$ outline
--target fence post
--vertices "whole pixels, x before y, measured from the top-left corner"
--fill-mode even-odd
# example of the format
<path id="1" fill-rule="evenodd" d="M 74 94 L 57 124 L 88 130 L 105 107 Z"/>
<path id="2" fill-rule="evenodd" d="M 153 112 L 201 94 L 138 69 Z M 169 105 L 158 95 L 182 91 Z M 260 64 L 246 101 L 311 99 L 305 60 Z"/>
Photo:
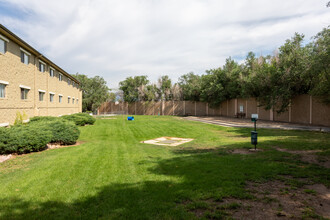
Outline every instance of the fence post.
<path id="1" fill-rule="evenodd" d="M 248 118 L 248 100 L 246 100 L 246 106 L 245 110 L 246 114 L 245 113 L 245 118 Z"/>
<path id="2" fill-rule="evenodd" d="M 274 121 L 274 113 L 272 107 L 270 110 L 270 121 Z"/>
<path id="3" fill-rule="evenodd" d="M 183 107 L 184 111 L 183 114 L 185 117 L 186 113 L 185 106 L 185 101 L 183 101 Z"/>
<path id="4" fill-rule="evenodd" d="M 162 107 L 162 114 L 164 117 L 164 100 L 161 101 Z"/>
<path id="5" fill-rule="evenodd" d="M 312 112 L 313 114 L 312 109 L 312 96 L 310 96 L 310 116 L 309 123 L 312 124 Z"/>
<path id="6" fill-rule="evenodd" d="M 208 117 L 208 109 L 209 111 L 208 107 L 208 103 L 206 103 L 206 114 Z"/>
<path id="7" fill-rule="evenodd" d="M 291 101 L 290 99 L 289 110 L 289 122 L 291 122 Z"/>
<path id="8" fill-rule="evenodd" d="M 235 98 L 235 109 L 234 114 L 236 115 L 238 111 L 237 112 L 238 102 L 237 98 Z"/>
<path id="9" fill-rule="evenodd" d="M 197 113 L 197 111 L 196 111 L 197 105 L 195 100 L 195 116 L 197 116 L 196 112 Z"/>
<path id="10" fill-rule="evenodd" d="M 143 104 L 143 115 L 146 115 L 145 108 L 145 102 L 144 101 L 140 102 Z"/>

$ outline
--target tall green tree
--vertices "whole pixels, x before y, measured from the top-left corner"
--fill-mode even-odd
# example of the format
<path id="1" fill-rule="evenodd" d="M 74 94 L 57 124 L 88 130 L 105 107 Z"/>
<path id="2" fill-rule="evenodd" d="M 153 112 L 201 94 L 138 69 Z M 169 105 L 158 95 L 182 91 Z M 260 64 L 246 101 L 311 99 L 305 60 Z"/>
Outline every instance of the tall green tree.
<path id="1" fill-rule="evenodd" d="M 184 75 L 183 75 L 179 78 L 179 82 L 178 83 L 182 90 L 183 98 L 185 100 L 198 101 L 200 100 L 201 88 L 201 76 L 197 75 L 192 72 L 189 73 Z"/>
<path id="2" fill-rule="evenodd" d="M 312 57 L 311 59 L 312 63 L 311 74 L 314 76 L 312 82 L 313 84 L 311 89 L 310 94 L 320 97 L 322 101 L 326 104 L 330 104 L 330 26 L 326 27 L 314 37 L 314 41 L 312 44 L 313 51 L 312 52 Z"/>
<path id="3" fill-rule="evenodd" d="M 108 100 L 110 91 L 111 90 L 107 87 L 106 82 L 102 77 L 98 76 L 97 76 L 90 78 L 86 75 L 77 73 L 75 76 L 80 82 L 80 87 L 82 91 L 82 98 L 83 96 L 82 105 L 82 109 L 84 112 L 89 111 L 95 112 L 99 106 L 103 103 Z"/>
<path id="4" fill-rule="evenodd" d="M 216 69 L 206 70 L 207 74 L 202 76 L 201 79 L 201 92 L 200 96 L 202 101 L 210 103 L 211 107 L 216 106 L 227 99 L 228 98 L 225 86 L 228 80 L 222 68 L 218 68 Z"/>
<path id="5" fill-rule="evenodd" d="M 109 95 L 108 101 L 114 102 L 114 100 L 115 102 L 117 98 L 115 93 L 114 92 L 110 92 Z"/>
<path id="6" fill-rule="evenodd" d="M 139 101 L 139 97 L 140 99 L 141 95 L 139 95 L 139 86 L 141 89 L 141 86 L 146 86 L 149 82 L 149 81 L 145 75 L 141 75 L 143 76 L 128 77 L 123 81 L 122 81 L 119 83 L 120 89 L 121 90 L 123 91 L 124 101 L 128 102 L 132 102 Z"/>
<path id="7" fill-rule="evenodd" d="M 172 84 L 171 80 L 168 75 L 163 75 L 165 76 L 161 76 L 158 80 L 158 85 L 159 97 L 160 97 L 165 100 L 170 100 L 171 96 L 171 92 Z"/>

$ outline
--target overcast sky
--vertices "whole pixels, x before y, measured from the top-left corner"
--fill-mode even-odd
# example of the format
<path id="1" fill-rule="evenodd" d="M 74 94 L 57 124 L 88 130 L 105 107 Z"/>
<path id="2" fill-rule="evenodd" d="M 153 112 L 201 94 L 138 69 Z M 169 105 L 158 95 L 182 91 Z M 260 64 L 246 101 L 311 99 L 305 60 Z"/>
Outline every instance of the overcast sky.
<path id="1" fill-rule="evenodd" d="M 147 75 L 151 81 L 156 81 L 160 75 L 169 75 L 175 82 L 179 76 L 192 71 L 198 74 L 203 74 L 205 70 L 222 66 L 226 58 L 230 56 L 239 62 L 243 61 L 249 51 L 253 51 L 258 55 L 270 54 L 296 32 L 305 34 L 307 41 L 323 28 L 330 24 L 330 8 L 326 8 L 327 1 L 319 0 L 211 0 L 56 0 L 52 1 L 42 0 L 0 0 L 0 22 L 32 46 L 68 72 L 73 74 L 77 72 L 91 76 L 99 75 L 105 78 L 110 88 L 117 88 L 119 82 L 129 76 L 142 75 Z"/>

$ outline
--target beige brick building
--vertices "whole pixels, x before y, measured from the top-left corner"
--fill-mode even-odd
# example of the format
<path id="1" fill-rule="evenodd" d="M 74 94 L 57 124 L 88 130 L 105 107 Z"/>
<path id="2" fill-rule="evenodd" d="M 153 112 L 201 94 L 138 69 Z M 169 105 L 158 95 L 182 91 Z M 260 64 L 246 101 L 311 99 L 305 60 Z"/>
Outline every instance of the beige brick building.
<path id="1" fill-rule="evenodd" d="M 9 124 L 13 124 L 15 120 L 17 112 L 24 113 L 29 117 L 38 116 L 56 116 L 81 112 L 82 108 L 82 93 L 79 87 L 79 81 L 44 56 L 6 28 L 0 24 L 0 126 L 5 126 Z"/>

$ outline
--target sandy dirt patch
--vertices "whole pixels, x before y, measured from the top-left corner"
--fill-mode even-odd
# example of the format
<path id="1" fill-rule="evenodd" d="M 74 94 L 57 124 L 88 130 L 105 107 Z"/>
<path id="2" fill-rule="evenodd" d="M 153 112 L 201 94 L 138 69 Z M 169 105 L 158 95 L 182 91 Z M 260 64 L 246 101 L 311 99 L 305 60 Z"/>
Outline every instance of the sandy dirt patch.
<path id="1" fill-rule="evenodd" d="M 246 189 L 253 195 L 253 199 L 247 199 L 225 198 L 221 201 L 209 200 L 202 201 L 208 204 L 208 208 L 202 208 L 190 209 L 198 218 L 202 217 L 210 213 L 214 214 L 219 213 L 223 216 L 233 217 L 235 219 L 302 219 L 307 218 L 307 219 L 324 217 L 322 218 L 330 218 L 330 190 L 321 184 L 309 185 L 299 188 L 292 187 L 280 181 L 272 181 L 264 183 L 257 183 L 251 182 L 247 184 Z"/>
<path id="2" fill-rule="evenodd" d="M 195 139 L 186 138 L 170 137 L 160 137 L 155 139 L 143 141 L 141 143 L 151 144 L 156 145 L 173 146 L 177 146 L 182 144 L 187 143 Z"/>
<path id="3" fill-rule="evenodd" d="M 8 155 L 0 155 L 0 163 L 4 162 L 4 161 L 8 160 L 13 156 L 10 154 Z"/>
<path id="4" fill-rule="evenodd" d="M 282 152 L 285 152 L 298 155 L 301 157 L 301 161 L 309 163 L 316 164 L 322 166 L 326 168 L 330 168 L 330 160 L 321 161 L 318 159 L 318 155 L 315 155 L 315 153 L 322 152 L 321 150 L 304 150 L 298 151 L 290 150 L 282 148 L 276 147 L 275 149 Z"/>
<path id="5" fill-rule="evenodd" d="M 51 143 L 47 144 L 47 148 L 46 150 L 50 149 L 54 149 L 68 147 L 78 146 L 84 143 L 85 142 L 79 141 L 78 140 L 75 144 L 71 145 L 62 145 L 55 143 Z"/>
<path id="6" fill-rule="evenodd" d="M 257 150 L 251 149 L 232 149 L 234 150 L 230 150 L 227 152 L 234 154 L 240 154 L 244 155 L 258 153 L 258 152 L 262 152 L 264 150 L 260 149 L 255 149 Z"/>

